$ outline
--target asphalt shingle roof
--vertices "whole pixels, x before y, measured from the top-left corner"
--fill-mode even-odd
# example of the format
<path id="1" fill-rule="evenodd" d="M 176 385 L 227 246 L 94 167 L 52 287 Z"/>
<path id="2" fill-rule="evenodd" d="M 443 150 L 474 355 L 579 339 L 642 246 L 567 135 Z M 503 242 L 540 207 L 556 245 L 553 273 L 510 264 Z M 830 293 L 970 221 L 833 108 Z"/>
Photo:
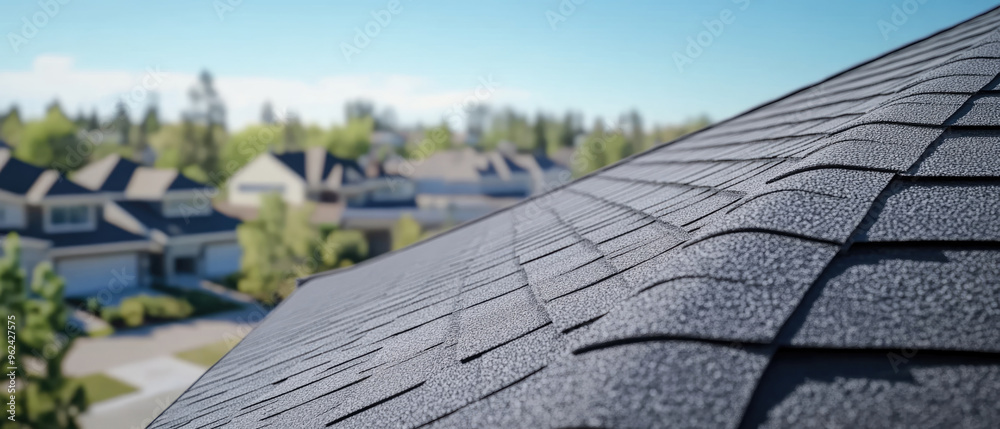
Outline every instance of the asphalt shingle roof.
<path id="1" fill-rule="evenodd" d="M 0 189 L 18 195 L 26 195 L 28 192 L 45 170 L 19 160 L 13 157 L 10 149 L 4 149 L 0 151 Z"/>
<path id="2" fill-rule="evenodd" d="M 999 116 L 1000 10 L 992 11 L 728 120 L 411 247 L 351 268 L 306 279 L 301 288 L 152 423 L 153 428 L 204 427 L 745 427 L 995 427 L 1000 421 L 1000 233 Z"/>
<path id="3" fill-rule="evenodd" d="M 320 182 L 328 179 L 335 166 L 339 164 L 344 168 L 353 170 L 363 177 L 363 173 L 358 165 L 355 161 L 336 157 L 325 150 L 315 152 L 322 156 L 322 163 L 318 164 L 322 168 L 319 177 Z M 304 151 L 298 151 L 294 152 L 287 152 L 279 154 L 273 156 L 285 165 L 303 179 L 307 179 L 307 164 L 310 156 L 310 152 Z M 345 176 L 344 182 L 350 182 Z"/>
<path id="4" fill-rule="evenodd" d="M 134 201 L 117 201 L 116 204 L 148 228 L 156 229 L 170 236 L 216 232 L 234 231 L 241 221 L 220 213 L 213 209 L 210 214 L 202 216 L 184 216 L 173 218 L 163 216 L 160 202 Z"/>

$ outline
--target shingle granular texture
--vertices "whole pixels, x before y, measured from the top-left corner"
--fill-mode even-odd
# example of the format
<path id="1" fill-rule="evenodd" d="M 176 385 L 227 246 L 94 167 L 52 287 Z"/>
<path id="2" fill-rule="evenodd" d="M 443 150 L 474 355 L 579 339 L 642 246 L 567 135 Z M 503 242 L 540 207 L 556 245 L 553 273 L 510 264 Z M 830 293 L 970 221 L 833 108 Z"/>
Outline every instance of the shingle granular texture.
<path id="1" fill-rule="evenodd" d="M 369 427 L 390 428 L 551 427 L 1000 427 L 1000 33 L 1000 10 L 994 10 L 796 92 L 411 247 L 350 268 L 305 279 L 298 290 L 151 424 L 154 428 Z"/>

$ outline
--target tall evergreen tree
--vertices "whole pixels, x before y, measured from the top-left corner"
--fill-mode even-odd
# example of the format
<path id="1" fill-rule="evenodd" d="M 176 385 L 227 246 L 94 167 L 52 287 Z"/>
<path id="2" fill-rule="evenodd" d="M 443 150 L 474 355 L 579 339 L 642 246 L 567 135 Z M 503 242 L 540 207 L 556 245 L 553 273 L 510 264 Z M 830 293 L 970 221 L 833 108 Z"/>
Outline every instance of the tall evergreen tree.
<path id="1" fill-rule="evenodd" d="M 548 128 L 546 116 L 539 112 L 535 119 L 535 123 L 533 127 L 533 153 L 537 155 L 544 155 L 546 152 L 549 144 L 547 134 Z"/>
<path id="2" fill-rule="evenodd" d="M 101 127 L 99 117 L 96 109 L 93 109 L 87 123 L 86 130 L 90 131 L 99 130 Z"/>
<path id="3" fill-rule="evenodd" d="M 130 145 L 130 140 L 131 122 L 128 113 L 128 107 L 122 102 L 118 102 L 116 105 L 114 117 L 112 121 L 112 126 L 116 135 L 118 136 L 118 144 L 125 146 Z"/>
<path id="4" fill-rule="evenodd" d="M 146 111 L 141 122 L 138 127 L 137 137 L 133 143 L 132 149 L 132 155 L 133 161 L 141 163 L 145 161 L 144 157 L 149 147 L 149 136 L 159 130 L 161 126 L 159 122 L 157 109 L 155 105 L 150 105 Z"/>
<path id="5" fill-rule="evenodd" d="M 575 116 L 572 111 L 567 111 L 560 126 L 559 143 L 561 147 L 574 147 L 576 137 L 579 133 L 577 121 Z"/>

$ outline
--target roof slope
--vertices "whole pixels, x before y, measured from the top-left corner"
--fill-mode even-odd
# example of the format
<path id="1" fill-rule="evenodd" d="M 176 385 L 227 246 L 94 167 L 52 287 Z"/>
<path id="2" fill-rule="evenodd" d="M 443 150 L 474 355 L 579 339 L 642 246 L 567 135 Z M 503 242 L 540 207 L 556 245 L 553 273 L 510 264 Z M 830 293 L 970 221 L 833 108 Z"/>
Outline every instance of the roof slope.
<path id="1" fill-rule="evenodd" d="M 171 218 L 163 216 L 161 208 L 161 203 L 144 201 L 117 201 L 116 204 L 148 228 L 156 229 L 169 236 L 229 231 L 234 231 L 240 222 L 213 209 L 210 214 L 202 216 L 186 216 Z"/>
<path id="2" fill-rule="evenodd" d="M 275 158 L 285 165 L 297 175 L 307 181 L 314 180 L 318 183 L 326 181 L 336 165 L 341 165 L 345 168 L 354 170 L 358 174 L 364 176 L 360 168 L 355 161 L 336 157 L 323 148 L 315 147 L 302 151 L 286 152 L 278 154 L 272 154 Z M 317 168 L 313 173 L 312 168 Z"/>
<path id="3" fill-rule="evenodd" d="M 39 177 L 44 173 L 43 169 L 24 162 L 14 158 L 11 150 L 5 147 L 0 149 L 0 190 L 19 195 L 25 195 L 31 188 Z"/>
<path id="4" fill-rule="evenodd" d="M 74 175 L 74 181 L 91 190 L 105 192 L 119 192 L 124 193 L 131 198 L 154 199 L 162 198 L 169 191 L 187 191 L 210 190 L 211 186 L 193 181 L 172 168 L 158 168 L 142 166 L 117 154 L 112 154 L 86 166 Z"/>
<path id="5" fill-rule="evenodd" d="M 312 278 L 153 422 L 152 427 L 685 427 L 862 426 L 866 427 L 993 426 L 1000 420 L 1000 226 L 999 93 L 1000 12 L 995 10 L 678 141 L 631 158 L 575 182 L 412 247 L 349 269 Z"/>

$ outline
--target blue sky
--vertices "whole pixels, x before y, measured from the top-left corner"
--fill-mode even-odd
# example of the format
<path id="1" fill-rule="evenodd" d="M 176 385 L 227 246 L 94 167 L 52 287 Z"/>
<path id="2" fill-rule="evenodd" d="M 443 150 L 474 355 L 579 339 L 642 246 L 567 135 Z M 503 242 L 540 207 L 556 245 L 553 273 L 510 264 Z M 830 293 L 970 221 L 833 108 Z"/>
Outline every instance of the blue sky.
<path id="1" fill-rule="evenodd" d="M 169 76 L 153 86 L 165 117 L 174 119 L 185 102 L 183 93 L 200 70 L 208 69 L 218 78 L 220 91 L 230 105 L 230 123 L 237 126 L 253 121 L 264 98 L 294 111 L 310 122 L 328 123 L 341 120 L 343 100 L 368 96 L 381 105 L 393 104 L 402 121 L 438 122 L 449 108 L 474 94 L 482 79 L 495 81 L 498 89 L 485 98 L 493 106 L 509 104 L 526 111 L 560 113 L 569 108 L 585 112 L 588 122 L 596 116 L 612 119 L 626 109 L 638 108 L 650 123 L 674 122 L 702 112 L 720 120 L 994 7 L 990 1 L 900 0 L 777 1 L 753 0 L 645 1 L 577 0 L 501 0 L 453 1 L 401 0 L 390 21 L 348 60 L 342 51 L 367 24 L 374 28 L 372 11 L 388 10 L 391 0 L 349 1 L 180 0 L 166 2 L 47 0 L 60 7 L 32 37 L 25 37 L 23 20 L 44 11 L 36 1 L 7 1 L 0 4 L 0 26 L 7 42 L 0 49 L 0 107 L 17 101 L 28 116 L 39 115 L 45 104 L 57 97 L 71 113 L 96 106 L 106 115 L 114 101 L 142 83 L 145 75 Z M 720 15 L 728 19 L 697 55 L 679 71 L 675 59 Z M 895 25 L 894 29 L 879 28 L 879 21 Z"/>

